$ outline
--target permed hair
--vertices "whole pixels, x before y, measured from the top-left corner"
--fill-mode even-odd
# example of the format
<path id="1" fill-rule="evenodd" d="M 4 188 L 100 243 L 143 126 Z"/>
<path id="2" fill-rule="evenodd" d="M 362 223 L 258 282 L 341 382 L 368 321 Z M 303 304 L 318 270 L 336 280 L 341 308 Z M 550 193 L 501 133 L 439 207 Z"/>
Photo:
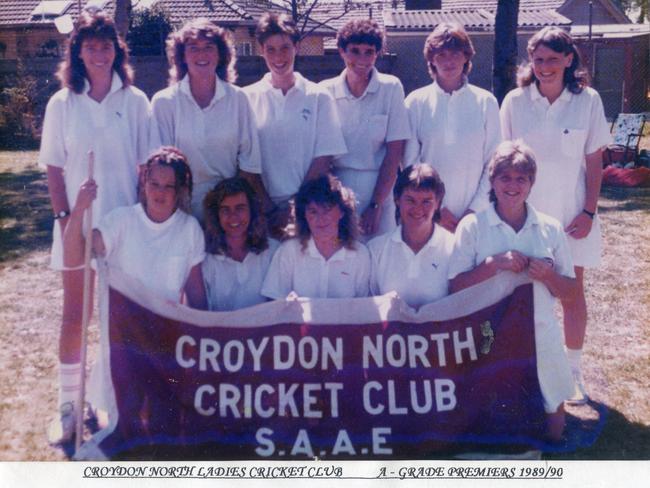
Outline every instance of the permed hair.
<path id="1" fill-rule="evenodd" d="M 170 146 L 163 146 L 150 155 L 145 164 L 142 179 L 143 184 L 139 196 L 140 203 L 146 208 L 146 195 L 144 189 L 151 173 L 152 168 L 157 165 L 165 167 L 170 167 L 174 172 L 177 197 L 177 207 L 187 213 L 191 212 L 190 207 L 191 197 L 193 186 L 192 172 L 188 164 L 186 156 L 177 148 Z"/>
<path id="2" fill-rule="evenodd" d="M 76 28 L 68 40 L 64 59 L 59 65 L 56 75 L 62 86 L 70 89 L 77 94 L 82 93 L 87 75 L 84 64 L 80 57 L 83 41 L 94 39 L 107 40 L 113 42 L 115 53 L 115 57 L 112 68 L 118 75 L 122 81 L 124 87 L 130 86 L 133 82 L 133 70 L 129 63 L 129 59 L 127 45 L 118 34 L 112 18 L 102 11 L 91 12 L 84 10 L 79 17 Z"/>
<path id="3" fill-rule="evenodd" d="M 504 141 L 498 145 L 488 165 L 488 174 L 491 185 L 499 175 L 508 170 L 512 169 L 525 175 L 530 179 L 531 185 L 535 182 L 537 168 L 534 154 L 531 148 L 520 139 L 513 141 Z M 493 189 L 490 189 L 489 196 L 490 202 L 497 202 L 496 195 Z"/>
<path id="4" fill-rule="evenodd" d="M 539 31 L 528 41 L 527 48 L 529 59 L 528 63 L 519 67 L 517 75 L 517 83 L 519 87 L 526 87 L 537 81 L 532 66 L 534 51 L 541 45 L 561 54 L 566 55 L 573 54 L 573 59 L 571 65 L 565 69 L 563 78 L 564 84 L 572 94 L 578 94 L 582 92 L 585 87 L 589 86 L 589 76 L 582 63 L 582 58 L 579 51 L 572 38 L 567 32 L 557 27 L 550 26 L 544 28 Z"/>
<path id="5" fill-rule="evenodd" d="M 385 32 L 374 20 L 368 19 L 357 19 L 349 21 L 342 26 L 337 33 L 337 47 L 345 51 L 349 44 L 365 44 L 374 46 L 378 54 L 382 52 L 383 47 L 385 44 Z"/>
<path id="6" fill-rule="evenodd" d="M 268 248 L 268 240 L 265 220 L 261 208 L 259 199 L 252 186 L 244 179 L 240 177 L 231 177 L 221 181 L 204 197 L 203 204 L 205 222 L 206 252 L 214 254 L 227 255 L 226 233 L 221 224 L 219 217 L 219 213 L 222 202 L 228 197 L 242 194 L 246 196 L 250 211 L 250 219 L 248 227 L 246 244 L 248 249 L 257 255 Z"/>
<path id="7" fill-rule="evenodd" d="M 352 190 L 342 185 L 338 179 L 330 174 L 303 183 L 295 197 L 296 221 L 297 235 L 304 250 L 311 235 L 306 216 L 306 208 L 311 203 L 328 207 L 337 205 L 343 214 L 339 222 L 338 237 L 345 248 L 354 249 L 358 233 L 358 222 L 356 212 L 355 196 Z"/>
<path id="8" fill-rule="evenodd" d="M 461 51 L 466 55 L 467 60 L 463 67 L 463 74 L 468 75 L 472 68 L 472 64 L 471 60 L 475 53 L 471 39 L 465 30 L 460 24 L 443 22 L 437 25 L 425 41 L 423 52 L 431 78 L 435 80 L 436 76 L 436 69 L 433 63 L 433 57 L 445 49 L 457 51 Z"/>
<path id="9" fill-rule="evenodd" d="M 275 13 L 265 13 L 259 20 L 256 28 L 255 35 L 257 42 L 262 46 L 272 35 L 287 35 L 295 46 L 300 40 L 300 35 L 293 20 L 285 14 L 279 15 Z"/>
<path id="10" fill-rule="evenodd" d="M 396 211 L 395 216 L 396 222 L 399 226 L 400 220 L 400 211 L 398 201 L 403 194 L 408 189 L 419 191 L 428 190 L 432 191 L 438 200 L 439 204 L 438 209 L 434 212 L 433 221 L 436 222 L 440 220 L 440 210 L 445 193 L 445 186 L 438 172 L 430 165 L 430 164 L 423 163 L 411 165 L 407 167 L 399 173 L 393 189 L 393 196 L 396 203 Z"/>
<path id="11" fill-rule="evenodd" d="M 236 53 L 232 36 L 227 30 L 217 26 L 205 18 L 198 18 L 186 22 L 181 29 L 169 35 L 166 48 L 169 65 L 169 85 L 179 82 L 189 71 L 185 60 L 185 50 L 188 40 L 205 39 L 212 42 L 217 46 L 219 59 L 216 69 L 216 75 L 225 82 L 235 83 L 237 79 L 237 74 L 235 69 Z"/>

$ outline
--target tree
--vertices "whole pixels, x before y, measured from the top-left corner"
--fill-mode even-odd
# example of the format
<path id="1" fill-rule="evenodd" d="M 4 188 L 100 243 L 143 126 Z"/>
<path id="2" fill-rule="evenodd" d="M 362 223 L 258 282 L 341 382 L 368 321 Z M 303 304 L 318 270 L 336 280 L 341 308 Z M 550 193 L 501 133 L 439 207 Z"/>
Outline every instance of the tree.
<path id="1" fill-rule="evenodd" d="M 164 55 L 165 51 L 165 41 L 172 30 L 172 24 L 170 19 L 164 8 L 154 5 L 152 8 L 136 10 L 131 13 L 129 28 L 126 38 L 129 47 L 130 53 L 136 56 L 145 55 Z"/>
<path id="2" fill-rule="evenodd" d="M 275 3 L 285 8 L 290 12 L 302 39 L 315 30 L 327 25 L 332 21 L 342 18 L 351 10 L 355 8 L 355 4 L 353 0 L 342 0 L 337 3 L 327 3 L 316 0 L 275 0 Z"/>
<path id="3" fill-rule="evenodd" d="M 500 105 L 507 93 L 516 86 L 517 54 L 517 30 L 518 22 L 519 0 L 498 0 L 495 24 L 495 37 L 493 67 L 493 91 Z"/>
<path id="4" fill-rule="evenodd" d="M 115 0 L 114 20 L 116 27 L 117 31 L 121 34 L 123 38 L 126 38 L 129 26 L 129 20 L 132 8 L 132 4 L 131 0 Z"/>

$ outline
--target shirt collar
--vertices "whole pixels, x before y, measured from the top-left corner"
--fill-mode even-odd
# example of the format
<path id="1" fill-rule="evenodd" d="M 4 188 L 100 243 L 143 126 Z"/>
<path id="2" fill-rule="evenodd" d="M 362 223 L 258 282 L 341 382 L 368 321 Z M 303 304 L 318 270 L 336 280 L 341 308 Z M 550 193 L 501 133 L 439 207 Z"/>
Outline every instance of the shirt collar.
<path id="1" fill-rule="evenodd" d="M 531 94 L 531 100 L 536 101 L 541 99 L 548 100 L 541 93 L 537 85 L 537 82 L 533 82 L 530 86 Z M 566 86 L 565 86 L 562 92 L 557 100 L 570 101 L 571 97 L 571 93 Z"/>
<path id="2" fill-rule="evenodd" d="M 538 214 L 534 207 L 528 203 L 526 203 L 527 217 L 524 225 L 521 230 L 528 228 L 534 225 L 539 225 L 539 219 Z M 494 204 L 490 204 L 486 210 L 488 223 L 491 226 L 507 225 L 499 216 L 496 211 Z"/>
<path id="3" fill-rule="evenodd" d="M 379 89 L 378 70 L 373 66 L 370 76 L 369 84 L 363 94 L 359 97 L 355 97 L 350 91 L 346 81 L 347 69 L 346 67 L 336 79 L 334 86 L 334 98 L 338 99 L 345 98 L 354 99 L 358 98 L 360 99 L 365 97 L 369 93 L 376 93 Z"/>
<path id="4" fill-rule="evenodd" d="M 215 79 L 215 93 L 210 103 L 207 108 L 211 107 L 214 104 L 219 100 L 225 96 L 225 89 L 224 82 L 217 76 Z M 185 94 L 194 102 L 194 99 L 191 90 L 189 79 L 189 74 L 186 74 L 181 80 L 179 86 L 180 91 Z"/>
<path id="5" fill-rule="evenodd" d="M 439 94 L 450 96 L 456 96 L 462 94 L 466 90 L 468 85 L 468 81 L 467 77 L 463 74 L 463 81 L 461 86 L 459 89 L 455 90 L 449 95 L 445 90 L 441 88 L 439 84 L 434 80 L 432 84 L 434 90 Z"/>
<path id="6" fill-rule="evenodd" d="M 325 259 L 318 250 L 312 236 L 308 241 L 306 250 L 309 256 L 318 259 L 325 260 Z M 344 245 L 335 253 L 329 258 L 328 262 L 339 261 L 344 261 L 347 256 L 348 250 Z"/>
<path id="7" fill-rule="evenodd" d="M 427 242 L 424 247 L 430 247 L 435 248 L 441 238 L 443 232 L 443 228 L 434 222 L 434 230 L 430 238 Z M 408 244 L 405 243 L 402 237 L 402 225 L 398 225 L 396 229 L 392 233 L 390 238 L 392 241 L 408 247 Z"/>
<path id="8" fill-rule="evenodd" d="M 295 89 L 300 91 L 304 93 L 306 90 L 306 81 L 304 77 L 298 72 L 294 71 L 294 76 L 295 80 L 294 85 L 287 91 L 287 95 L 288 94 Z M 271 74 L 272 73 L 268 72 L 263 76 L 262 80 L 267 86 L 270 90 L 281 93 L 280 89 L 273 87 L 271 80 Z"/>
<path id="9" fill-rule="evenodd" d="M 111 86 L 109 91 L 109 95 L 120 89 L 124 86 L 122 81 L 119 75 L 114 71 L 112 73 Z M 88 79 L 84 77 L 84 83 L 83 94 L 87 94 L 90 89 L 90 83 Z"/>

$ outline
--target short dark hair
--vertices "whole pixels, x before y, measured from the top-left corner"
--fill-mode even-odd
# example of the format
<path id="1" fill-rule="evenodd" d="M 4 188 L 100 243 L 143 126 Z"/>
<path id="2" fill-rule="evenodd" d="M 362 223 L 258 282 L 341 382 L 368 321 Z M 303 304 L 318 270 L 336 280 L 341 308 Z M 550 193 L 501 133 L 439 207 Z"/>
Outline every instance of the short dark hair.
<path id="1" fill-rule="evenodd" d="M 85 80 L 87 76 L 84 64 L 80 57 L 83 42 L 90 39 L 98 39 L 111 41 L 114 45 L 115 55 L 112 68 L 117 73 L 125 88 L 133 83 L 133 70 L 129 63 L 128 49 L 126 44 L 117 32 L 113 19 L 103 11 L 91 12 L 84 10 L 79 17 L 76 28 L 67 42 L 66 52 L 63 60 L 59 65 L 56 76 L 64 87 L 71 89 L 75 93 L 81 93 L 84 88 Z"/>
<path id="2" fill-rule="evenodd" d="M 343 215 L 339 223 L 338 237 L 345 247 L 351 249 L 355 248 L 354 244 L 358 235 L 358 222 L 356 212 L 355 196 L 351 189 L 346 187 L 335 177 L 331 175 L 326 175 L 315 179 L 304 182 L 295 197 L 296 221 L 297 233 L 304 249 L 311 235 L 306 216 L 306 208 L 311 203 L 327 206 L 338 206 Z"/>
<path id="3" fill-rule="evenodd" d="M 383 29 L 374 20 L 368 19 L 356 19 L 349 21 L 342 26 L 337 33 L 337 47 L 345 51 L 349 44 L 367 44 L 375 47 L 380 54 L 385 44 L 385 34 Z"/>
<path id="4" fill-rule="evenodd" d="M 423 53 L 431 78 L 436 79 L 436 69 L 433 63 L 433 57 L 445 49 L 461 51 L 466 55 L 467 60 L 463 68 L 463 74 L 468 75 L 472 68 L 472 64 L 471 60 L 475 53 L 471 39 L 465 30 L 460 24 L 443 22 L 437 25 L 428 37 L 425 42 Z"/>
<path id="5" fill-rule="evenodd" d="M 396 203 L 396 223 L 399 224 L 400 220 L 399 206 L 397 202 L 402 195 L 408 188 L 416 191 L 425 190 L 431 190 L 439 201 L 439 207 L 434 214 L 433 221 L 436 222 L 440 220 L 440 209 L 445 193 L 445 186 L 438 172 L 430 165 L 424 163 L 411 165 L 407 167 L 399 173 L 393 189 L 393 196 Z"/>
<path id="6" fill-rule="evenodd" d="M 169 81 L 170 85 L 179 81 L 187 74 L 188 70 L 185 60 L 185 50 L 188 40 L 205 39 L 211 41 L 217 46 L 219 59 L 216 69 L 216 75 L 225 82 L 235 83 L 237 79 L 237 73 L 235 68 L 236 60 L 236 53 L 232 36 L 227 30 L 216 25 L 205 18 L 198 18 L 186 22 L 181 29 L 170 34 L 166 42 L 166 49 L 169 65 Z"/>
<path id="7" fill-rule="evenodd" d="M 227 246 L 225 232 L 219 220 L 219 212 L 221 204 L 225 198 L 239 194 L 245 194 L 250 210 L 250 220 L 247 232 L 246 246 L 257 255 L 269 247 L 265 221 L 258 196 L 252 186 L 244 179 L 240 177 L 232 177 L 223 180 L 216 185 L 211 191 L 207 193 L 203 201 L 203 205 L 205 220 L 206 251 L 213 254 L 227 255 Z"/>
<path id="8" fill-rule="evenodd" d="M 266 13 L 258 21 L 255 33 L 256 39 L 261 46 L 273 35 L 285 35 L 289 37 L 294 45 L 296 45 L 300 39 L 300 34 L 297 30 L 294 22 L 290 17 L 285 14 L 279 15 L 275 13 Z"/>
<path id="9" fill-rule="evenodd" d="M 571 93 L 577 94 L 581 93 L 583 89 L 589 85 L 589 76 L 587 72 L 583 67 L 582 58 L 578 49 L 569 33 L 557 27 L 550 26 L 542 29 L 530 38 L 527 45 L 527 50 L 529 58 L 529 62 L 519 68 L 517 75 L 517 82 L 518 86 L 523 87 L 528 86 L 537 81 L 532 66 L 533 52 L 541 45 L 542 45 L 558 53 L 566 55 L 573 54 L 573 59 L 571 65 L 565 69 L 563 80 L 564 84 Z"/>
<path id="10" fill-rule="evenodd" d="M 139 200 L 146 209 L 146 196 L 144 191 L 144 185 L 148 180 L 153 166 L 157 165 L 165 167 L 169 167 L 174 171 L 177 196 L 177 207 L 190 214 L 190 204 L 193 185 L 192 173 L 186 157 L 179 149 L 171 146 L 163 146 L 150 155 L 145 164 L 142 179 L 143 187 L 139 193 Z"/>
<path id="11" fill-rule="evenodd" d="M 528 176 L 532 186 L 535 181 L 537 168 L 534 154 L 531 148 L 520 139 L 513 141 L 504 141 L 498 145 L 488 165 L 488 172 L 489 180 L 491 184 L 500 174 L 509 169 L 513 169 Z M 489 198 L 490 202 L 496 202 L 496 195 L 493 189 L 490 189 Z"/>

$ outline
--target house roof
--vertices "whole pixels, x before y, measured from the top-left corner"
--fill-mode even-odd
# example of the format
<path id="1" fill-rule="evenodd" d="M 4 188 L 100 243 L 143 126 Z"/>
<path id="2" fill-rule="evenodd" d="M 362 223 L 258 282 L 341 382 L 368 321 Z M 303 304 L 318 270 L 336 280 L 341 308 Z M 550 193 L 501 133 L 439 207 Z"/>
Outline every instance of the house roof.
<path id="1" fill-rule="evenodd" d="M 0 26 L 7 25 L 42 24 L 48 24 L 52 23 L 56 15 L 40 15 L 43 9 L 39 7 L 41 3 L 46 7 L 50 7 L 48 4 L 60 4 L 63 2 L 56 0 L 2 0 L 2 4 L 0 7 Z M 60 11 L 62 16 L 64 14 L 70 14 L 75 20 L 78 16 L 78 4 L 77 0 L 70 0 L 67 6 Z M 88 3 L 104 3 L 104 8 L 108 13 L 112 15 L 114 10 L 114 0 L 107 0 L 104 2 L 97 2 L 97 0 L 81 0 L 82 8 Z M 54 11 L 50 8 L 45 8 L 45 11 Z M 31 15 L 36 11 L 38 15 Z"/>

